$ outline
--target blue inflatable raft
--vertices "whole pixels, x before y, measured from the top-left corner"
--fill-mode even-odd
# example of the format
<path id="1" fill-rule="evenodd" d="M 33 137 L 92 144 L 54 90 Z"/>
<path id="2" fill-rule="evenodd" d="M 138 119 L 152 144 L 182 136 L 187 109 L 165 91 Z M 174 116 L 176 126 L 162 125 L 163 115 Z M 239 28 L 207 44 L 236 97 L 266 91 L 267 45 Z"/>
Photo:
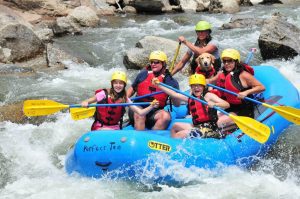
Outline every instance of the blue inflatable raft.
<path id="1" fill-rule="evenodd" d="M 227 166 L 231 165 L 235 165 L 243 167 L 249 167 L 259 158 L 265 155 L 282 133 L 291 123 L 272 110 L 259 105 L 258 109 L 256 119 L 261 122 L 269 126 L 272 130 L 270 137 L 266 143 L 261 144 L 239 130 L 236 131 L 222 139 L 215 139 L 211 138 L 201 139 L 174 139 L 170 137 L 170 131 L 166 130 L 156 131 L 152 130 L 142 131 L 134 131 L 131 126 L 121 130 L 107 131 L 97 131 L 89 132 L 80 137 L 67 155 L 65 165 L 67 173 L 78 173 L 81 175 L 91 177 L 99 177 L 108 176 L 111 178 L 136 179 L 150 172 L 156 177 L 155 181 L 171 181 L 175 178 L 164 169 L 176 164 L 188 168 L 193 166 L 206 169 L 213 169 L 221 165 Z M 300 104 L 298 91 L 276 68 L 269 66 L 254 66 L 256 78 L 265 85 L 266 89 L 264 96 L 268 104 L 283 105 L 299 108 Z M 186 113 L 186 105 L 173 109 L 172 115 L 173 119 L 169 127 L 170 128 L 174 122 L 191 122 L 191 119 L 183 118 Z"/>

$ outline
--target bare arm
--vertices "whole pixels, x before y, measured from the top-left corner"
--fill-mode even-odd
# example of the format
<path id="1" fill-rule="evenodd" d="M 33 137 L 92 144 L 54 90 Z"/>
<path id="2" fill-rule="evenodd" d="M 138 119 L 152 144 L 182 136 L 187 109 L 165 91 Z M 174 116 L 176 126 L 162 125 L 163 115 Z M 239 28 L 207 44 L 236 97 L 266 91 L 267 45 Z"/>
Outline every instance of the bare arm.
<path id="1" fill-rule="evenodd" d="M 181 100 L 179 98 L 175 98 L 171 97 L 172 104 L 176 107 L 179 107 L 181 104 Z"/>
<path id="2" fill-rule="evenodd" d="M 130 86 L 127 91 L 127 98 L 129 98 L 134 95 L 135 92 L 132 86 Z"/>
<path id="3" fill-rule="evenodd" d="M 182 70 L 185 65 L 189 60 L 191 56 L 191 54 L 190 56 L 188 52 L 187 52 L 180 61 L 176 64 L 174 68 L 171 72 L 171 74 L 172 76 L 176 74 L 177 72 Z"/>
<path id="4" fill-rule="evenodd" d="M 203 47 L 200 47 L 196 46 L 192 43 L 188 41 L 182 36 L 181 35 L 178 39 L 190 49 L 194 53 L 199 55 L 206 52 L 207 53 L 211 53 L 211 54 L 218 48 L 215 45 L 211 44 L 209 44 Z"/>
<path id="5" fill-rule="evenodd" d="M 218 77 L 220 74 L 221 73 L 223 73 L 219 71 L 217 74 L 212 77 L 208 79 L 206 79 L 206 83 L 209 84 L 214 84 L 215 85 L 217 81 Z"/>
<path id="6" fill-rule="evenodd" d="M 242 99 L 247 96 L 251 94 L 258 93 L 265 91 L 265 88 L 263 84 L 257 80 L 254 76 L 247 72 L 243 71 L 240 75 L 241 82 L 244 88 L 250 87 L 251 88 L 239 93 L 238 96 L 238 97 Z"/>
<path id="7" fill-rule="evenodd" d="M 205 99 L 208 103 L 209 107 L 212 108 L 215 106 L 219 106 L 218 107 L 226 109 L 230 107 L 230 104 L 226 101 L 220 98 L 216 95 L 212 93 L 207 93 L 204 98 L 205 98 Z"/>
<path id="8" fill-rule="evenodd" d="M 96 96 L 94 96 L 81 102 L 81 106 L 84 107 L 88 107 L 88 105 L 97 101 Z"/>
<path id="9" fill-rule="evenodd" d="M 159 82 L 158 78 L 153 78 L 152 80 L 152 84 L 157 86 L 158 87 L 167 94 L 173 98 L 171 99 L 175 101 L 171 101 L 174 103 L 175 107 L 179 100 L 179 104 L 180 106 L 180 101 L 184 101 L 187 102 L 188 100 L 189 99 L 185 96 L 170 89 L 160 85 L 160 80 Z"/>
<path id="10" fill-rule="evenodd" d="M 133 105 L 129 106 L 130 109 L 133 110 L 133 111 L 141 116 L 145 116 L 146 115 L 154 108 L 158 108 L 159 106 L 159 102 L 157 100 L 153 100 L 149 106 L 143 109 L 137 106 Z M 130 103 L 132 103 L 132 101 L 128 98 L 127 102 Z"/>

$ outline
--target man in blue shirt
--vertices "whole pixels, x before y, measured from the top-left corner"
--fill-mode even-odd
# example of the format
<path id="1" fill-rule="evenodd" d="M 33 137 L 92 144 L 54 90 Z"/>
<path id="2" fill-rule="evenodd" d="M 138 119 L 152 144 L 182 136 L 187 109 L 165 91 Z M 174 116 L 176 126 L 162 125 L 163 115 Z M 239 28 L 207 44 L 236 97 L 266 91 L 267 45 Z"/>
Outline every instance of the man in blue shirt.
<path id="1" fill-rule="evenodd" d="M 179 89 L 178 81 L 171 77 L 167 69 L 167 57 L 165 53 L 161 51 L 152 51 L 149 57 L 150 66 L 139 73 L 131 86 L 127 91 L 128 98 L 132 96 L 135 92 L 137 96 L 141 96 L 155 92 L 160 91 L 158 87 L 153 85 L 151 81 L 155 77 L 159 79 L 160 81 L 177 89 Z M 167 128 L 171 119 L 170 113 L 164 110 L 167 100 L 169 96 L 165 93 L 155 95 L 154 97 L 143 98 L 138 101 L 150 102 L 154 99 L 158 100 L 160 105 L 159 108 L 154 109 L 145 116 L 141 116 L 130 111 L 129 112 L 129 117 L 131 122 L 134 126 L 136 130 L 144 130 L 146 126 L 146 128 L 156 130 L 163 130 Z M 180 100 L 176 99 L 171 99 L 173 104 L 176 106 L 180 106 Z"/>

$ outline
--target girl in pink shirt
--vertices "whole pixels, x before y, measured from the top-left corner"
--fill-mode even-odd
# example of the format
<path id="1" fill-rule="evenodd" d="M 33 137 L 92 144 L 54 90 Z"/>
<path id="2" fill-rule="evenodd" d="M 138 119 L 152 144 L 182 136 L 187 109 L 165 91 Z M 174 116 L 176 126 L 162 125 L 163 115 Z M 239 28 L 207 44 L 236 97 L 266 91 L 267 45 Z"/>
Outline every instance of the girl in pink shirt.
<path id="1" fill-rule="evenodd" d="M 116 71 L 112 74 L 111 83 L 111 88 L 107 89 L 100 89 L 96 91 L 94 96 L 88 99 L 81 102 L 82 107 L 87 107 L 91 103 L 108 104 L 129 103 L 133 102 L 127 97 L 125 88 L 127 83 L 127 77 L 125 73 L 121 71 Z M 95 120 L 91 128 L 93 130 L 118 130 L 122 128 L 122 119 L 125 112 L 124 106 L 98 106 L 94 116 Z M 149 112 L 154 108 L 156 108 L 160 105 L 157 101 L 153 101 L 149 106 L 143 109 L 139 107 L 132 105 L 128 107 L 133 110 L 133 111 L 142 116 L 146 115 Z"/>

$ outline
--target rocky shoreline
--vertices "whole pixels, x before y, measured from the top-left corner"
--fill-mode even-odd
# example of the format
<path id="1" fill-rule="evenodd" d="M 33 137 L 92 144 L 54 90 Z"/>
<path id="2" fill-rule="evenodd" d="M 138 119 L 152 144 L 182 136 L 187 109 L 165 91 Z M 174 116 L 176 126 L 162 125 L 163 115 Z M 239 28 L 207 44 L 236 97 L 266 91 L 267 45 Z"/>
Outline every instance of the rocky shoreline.
<path id="1" fill-rule="evenodd" d="M 297 4 L 297 0 L 265 0 L 261 1 L 257 0 L 193 0 L 189 1 L 171 0 L 83 0 L 64 1 L 40 0 L 28 0 L 24 1 L 16 0 L 0 0 L 0 76 L 14 75 L 17 76 L 34 76 L 36 72 L 53 72 L 67 68 L 63 61 L 67 60 L 71 60 L 76 63 L 85 63 L 85 60 L 74 57 L 58 47 L 53 45 L 53 39 L 67 34 L 80 35 L 85 28 L 101 27 L 100 19 L 106 16 L 123 14 L 128 15 L 132 14 L 136 15 L 148 13 L 153 14 L 184 12 L 210 12 L 215 13 L 219 12 L 234 13 L 238 12 L 241 6 L 251 6 L 255 3 L 266 3 L 271 5 L 275 3 Z M 258 42 L 263 59 L 280 58 L 290 58 L 300 53 L 300 29 L 286 21 L 285 17 L 280 15 L 280 13 L 276 13 L 269 19 L 265 19 L 253 18 L 253 16 L 236 16 L 232 18 L 230 23 L 222 25 L 221 29 L 233 28 L 250 27 L 254 25 L 261 27 L 261 33 Z M 126 68 L 134 69 L 138 69 L 147 63 L 147 56 L 152 49 L 151 45 L 144 45 L 147 43 L 159 43 L 163 50 L 171 56 L 178 42 L 169 39 L 151 36 L 147 36 L 138 42 L 136 48 L 129 49 L 124 57 L 124 64 Z M 0 107 L 0 121 L 12 121 L 18 123 L 23 123 L 29 120 L 23 117 L 21 104 L 7 105 Z"/>

